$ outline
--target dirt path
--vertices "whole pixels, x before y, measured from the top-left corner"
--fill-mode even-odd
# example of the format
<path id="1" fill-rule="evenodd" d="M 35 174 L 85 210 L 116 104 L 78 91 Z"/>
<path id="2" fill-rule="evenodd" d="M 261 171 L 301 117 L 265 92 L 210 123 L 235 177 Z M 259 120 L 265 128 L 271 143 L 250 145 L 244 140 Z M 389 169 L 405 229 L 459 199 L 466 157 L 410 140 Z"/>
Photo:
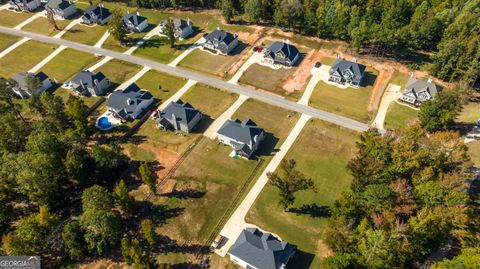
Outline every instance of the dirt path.
<path id="1" fill-rule="evenodd" d="M 380 69 L 379 74 L 376 79 L 373 87 L 368 106 L 368 112 L 372 112 L 377 110 L 384 92 L 393 73 L 394 72 L 390 70 Z"/>

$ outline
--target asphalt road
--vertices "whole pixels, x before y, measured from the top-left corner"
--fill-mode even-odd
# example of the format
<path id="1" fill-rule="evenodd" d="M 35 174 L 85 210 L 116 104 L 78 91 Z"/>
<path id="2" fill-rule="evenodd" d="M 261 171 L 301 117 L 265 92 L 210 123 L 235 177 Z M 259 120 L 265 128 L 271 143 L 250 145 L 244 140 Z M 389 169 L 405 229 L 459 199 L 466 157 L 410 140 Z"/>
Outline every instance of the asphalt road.
<path id="1" fill-rule="evenodd" d="M 364 131 L 368 129 L 369 125 L 341 116 L 287 100 L 281 97 L 264 92 L 255 90 L 247 87 L 233 84 L 213 77 L 190 71 L 180 68 L 171 66 L 146 59 L 118 52 L 108 50 L 75 42 L 24 31 L 0 26 L 0 32 L 7 34 L 30 38 L 42 42 L 65 46 L 90 53 L 107 56 L 140 65 L 149 67 L 153 69 L 179 77 L 183 77 L 221 89 L 243 95 L 273 105 L 301 113 L 357 131 Z"/>

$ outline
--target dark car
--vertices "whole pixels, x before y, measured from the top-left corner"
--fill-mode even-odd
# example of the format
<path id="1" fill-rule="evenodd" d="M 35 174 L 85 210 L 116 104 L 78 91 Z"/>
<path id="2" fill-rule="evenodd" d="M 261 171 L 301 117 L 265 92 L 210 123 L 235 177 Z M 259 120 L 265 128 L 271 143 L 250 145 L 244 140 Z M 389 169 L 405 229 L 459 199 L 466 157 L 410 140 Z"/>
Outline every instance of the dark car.
<path id="1" fill-rule="evenodd" d="M 254 46 L 256 47 L 253 47 L 253 51 L 256 52 L 258 50 L 258 46 Z"/>
<path id="2" fill-rule="evenodd" d="M 315 64 L 315 68 L 319 68 L 321 65 L 321 63 L 320 62 L 316 62 Z"/>

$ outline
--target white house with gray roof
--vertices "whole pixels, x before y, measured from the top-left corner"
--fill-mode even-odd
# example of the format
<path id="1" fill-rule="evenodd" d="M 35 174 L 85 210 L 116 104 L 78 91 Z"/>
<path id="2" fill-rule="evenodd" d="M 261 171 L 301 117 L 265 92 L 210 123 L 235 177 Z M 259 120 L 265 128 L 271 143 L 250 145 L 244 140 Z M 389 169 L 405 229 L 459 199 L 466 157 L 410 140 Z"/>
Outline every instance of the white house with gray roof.
<path id="1" fill-rule="evenodd" d="M 64 88 L 70 89 L 74 91 L 80 95 L 87 96 L 98 96 L 105 95 L 106 91 L 107 91 L 111 84 L 108 78 L 101 72 L 93 73 L 87 70 L 83 70 L 70 80 L 64 84 Z"/>
<path id="2" fill-rule="evenodd" d="M 255 122 L 250 119 L 246 119 L 243 121 L 236 119 L 234 120 L 227 120 L 222 126 L 219 130 L 217 138 L 221 143 L 231 146 L 234 150 L 235 155 L 241 156 L 249 159 L 258 148 L 260 144 L 265 138 L 265 133 L 263 129 L 257 126 Z"/>
<path id="3" fill-rule="evenodd" d="M 329 76 L 328 80 L 334 82 L 344 85 L 359 86 L 362 82 L 364 78 L 364 73 L 367 66 L 357 63 L 355 59 L 351 61 L 346 60 L 342 58 L 337 58 L 335 62 L 329 71 Z"/>
<path id="4" fill-rule="evenodd" d="M 148 21 L 146 17 L 142 16 L 141 16 L 139 12 L 137 12 L 133 14 L 129 12 L 121 18 L 124 26 L 127 31 L 132 32 L 141 32 L 145 30 L 148 26 Z"/>
<path id="5" fill-rule="evenodd" d="M 10 7 L 17 11 L 33 11 L 40 7 L 41 5 L 41 1 L 39 0 L 10 0 L 9 3 Z"/>
<path id="6" fill-rule="evenodd" d="M 409 79 L 405 87 L 405 89 L 400 98 L 400 101 L 402 101 L 412 105 L 419 105 L 423 102 L 433 99 L 437 94 L 438 90 L 435 84 L 433 83 L 431 77 L 426 81 L 421 80 L 416 78 L 412 75 Z"/>
<path id="7" fill-rule="evenodd" d="M 20 72 L 15 75 L 12 79 L 17 83 L 11 88 L 14 93 L 20 98 L 27 98 L 33 95 L 38 96 L 43 92 L 49 89 L 53 86 L 51 81 L 45 73 L 41 72 L 35 74 L 28 72 Z M 32 92 L 29 88 L 28 83 L 28 79 L 37 79 L 39 83 L 39 87 Z"/>
<path id="8" fill-rule="evenodd" d="M 103 25 L 107 23 L 110 19 L 112 17 L 112 13 L 106 8 L 102 5 L 98 5 L 96 6 L 90 6 L 84 13 L 82 17 L 82 19 L 83 23 L 88 24 L 92 24 Z"/>
<path id="9" fill-rule="evenodd" d="M 167 105 L 162 111 L 158 111 L 155 120 L 159 128 L 163 130 L 179 130 L 188 133 L 192 131 L 202 118 L 201 112 L 191 106 L 188 102 L 184 102 L 181 100 L 177 100 Z"/>
<path id="10" fill-rule="evenodd" d="M 269 233 L 265 233 L 256 228 L 246 228 L 240 235 L 237 240 L 227 253 L 232 261 L 244 268 L 251 269 L 284 269 L 296 252 L 296 248 L 292 245 L 285 241 L 281 241 Z"/>
<path id="11" fill-rule="evenodd" d="M 193 25 L 190 19 L 185 20 L 177 18 L 170 18 L 170 20 L 172 20 L 174 31 L 174 37 L 181 40 L 186 38 L 192 34 L 194 33 Z M 159 23 L 161 33 L 164 33 L 165 28 L 168 20 L 164 20 Z"/>
<path id="12" fill-rule="evenodd" d="M 107 102 L 107 107 L 108 111 L 112 112 L 117 118 L 121 118 L 123 120 L 133 120 L 139 117 L 152 103 L 154 100 L 154 98 L 149 91 L 141 90 L 134 82 L 126 88 L 122 90 L 117 90 L 112 93 L 109 98 Z"/>
<path id="13" fill-rule="evenodd" d="M 298 49 L 294 46 L 293 47 L 288 40 L 285 42 L 274 41 L 264 52 L 262 62 L 265 63 L 274 65 L 279 64 L 289 67 L 294 66 L 300 58 L 300 53 Z"/>
<path id="14" fill-rule="evenodd" d="M 236 34 L 233 34 L 217 28 L 217 29 L 210 33 L 205 37 L 205 41 L 203 47 L 206 49 L 212 50 L 218 53 L 225 55 L 229 54 L 233 50 L 237 47 L 238 43 L 238 38 Z"/>
<path id="15" fill-rule="evenodd" d="M 66 19 L 70 17 L 76 13 L 77 11 L 75 4 L 69 1 L 65 0 L 50 0 L 45 6 L 45 10 L 52 12 L 55 17 L 63 19 Z"/>

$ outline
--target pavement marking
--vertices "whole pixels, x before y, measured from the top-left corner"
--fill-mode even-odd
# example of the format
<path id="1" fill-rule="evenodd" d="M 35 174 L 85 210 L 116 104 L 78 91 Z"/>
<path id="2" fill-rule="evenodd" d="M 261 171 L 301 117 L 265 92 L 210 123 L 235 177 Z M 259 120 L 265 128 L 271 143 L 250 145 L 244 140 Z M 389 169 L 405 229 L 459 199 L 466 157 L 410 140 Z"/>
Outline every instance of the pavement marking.
<path id="1" fill-rule="evenodd" d="M 18 30 L 20 29 L 34 20 L 42 16 L 43 16 L 43 12 L 39 12 L 37 13 L 24 21 L 13 28 Z"/>

